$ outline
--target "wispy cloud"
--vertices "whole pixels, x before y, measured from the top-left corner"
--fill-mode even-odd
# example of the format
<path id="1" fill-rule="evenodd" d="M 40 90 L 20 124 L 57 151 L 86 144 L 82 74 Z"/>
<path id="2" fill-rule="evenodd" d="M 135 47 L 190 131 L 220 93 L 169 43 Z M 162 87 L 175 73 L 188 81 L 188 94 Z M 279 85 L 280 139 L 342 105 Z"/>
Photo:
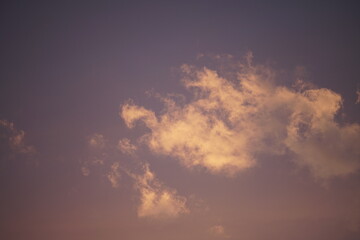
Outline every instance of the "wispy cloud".
<path id="1" fill-rule="evenodd" d="M 93 133 L 90 137 L 86 137 L 87 147 L 87 156 L 83 157 L 86 158 L 80 162 L 82 162 L 82 166 L 80 168 L 81 172 L 83 176 L 88 176 L 91 174 L 92 170 L 93 167 L 100 166 L 104 165 L 105 162 L 108 157 L 109 151 L 107 140 L 103 134 L 97 133 Z"/>
<path id="2" fill-rule="evenodd" d="M 105 140 L 104 136 L 102 134 L 97 133 L 93 134 L 89 139 L 88 142 L 89 146 L 94 147 L 92 148 L 102 149 L 104 148 L 106 143 Z"/>
<path id="3" fill-rule="evenodd" d="M 111 184 L 113 188 L 117 188 L 119 185 L 120 174 L 119 169 L 120 166 L 118 162 L 116 162 L 111 165 L 111 169 L 109 173 L 108 172 L 107 177 Z"/>
<path id="4" fill-rule="evenodd" d="M 82 166 L 81 168 L 81 172 L 83 176 L 89 176 L 90 174 L 90 170 L 88 166 Z"/>
<path id="5" fill-rule="evenodd" d="M 210 233 L 215 236 L 223 238 L 229 238 L 230 236 L 225 233 L 225 229 L 223 225 L 215 225 L 213 226 L 209 229 L 209 231 Z"/>
<path id="6" fill-rule="evenodd" d="M 126 138 L 122 138 L 124 139 L 120 139 L 118 143 L 118 148 L 121 152 L 125 154 L 132 155 L 136 152 L 137 148 L 138 147 L 130 142 L 130 139 Z"/>
<path id="7" fill-rule="evenodd" d="M 178 195 L 178 193 L 173 189 L 167 187 L 157 179 L 155 175 L 149 168 L 149 167 L 146 163 L 143 167 L 144 173 L 140 175 L 130 174 L 135 180 L 135 188 L 139 191 L 140 195 L 140 204 L 138 208 L 138 216 L 142 218 L 155 218 L 162 219 L 175 218 L 181 215 L 190 212 L 186 206 L 186 198 Z"/>
<path id="8" fill-rule="evenodd" d="M 160 154 L 168 155 L 180 160 L 183 165 L 190 168 L 198 166 L 203 166 L 211 172 L 232 175 L 255 165 L 258 160 L 256 156 L 260 153 L 288 156 L 301 166 L 307 167 L 316 178 L 324 179 L 336 176 L 342 176 L 356 172 L 360 167 L 360 125 L 356 123 L 351 124 L 339 123 L 334 119 L 342 104 L 342 96 L 328 89 L 322 88 L 315 88 L 313 84 L 299 83 L 292 87 L 281 86 L 276 84 L 275 79 L 276 74 L 273 69 L 260 65 L 253 65 L 251 54 L 245 64 L 239 64 L 239 68 L 235 74 L 236 79 L 228 79 L 219 75 L 216 71 L 207 68 L 199 69 L 186 65 L 182 68 L 186 76 L 183 80 L 185 87 L 194 94 L 194 98 L 189 102 L 185 104 L 178 103 L 170 97 L 164 98 L 165 108 L 162 114 L 157 116 L 153 111 L 137 105 L 130 101 L 122 105 L 120 114 L 129 128 L 134 127 L 135 122 L 142 121 L 151 130 L 150 134 L 145 134 L 142 138 L 151 151 Z M 226 72 L 223 76 L 232 76 Z"/>
<path id="9" fill-rule="evenodd" d="M 103 134 L 94 134 L 87 140 L 91 151 L 91 157 L 84 161 L 81 170 L 82 176 L 89 176 L 92 171 L 98 168 L 104 172 L 107 179 L 113 188 L 118 188 L 120 183 L 119 181 L 122 175 L 129 176 L 133 182 L 135 191 L 138 193 L 139 199 L 139 205 L 137 211 L 138 218 L 148 218 L 165 219 L 176 218 L 183 214 L 187 213 L 190 211 L 186 205 L 187 198 L 179 195 L 176 190 L 168 187 L 157 178 L 154 172 L 151 171 L 147 162 L 139 160 L 131 163 L 133 164 L 128 164 L 124 161 L 113 161 L 110 156 L 118 158 L 120 153 L 124 155 L 129 155 L 137 158 L 136 152 L 137 146 L 132 144 L 129 139 L 125 138 L 121 139 L 116 145 L 107 140 Z M 96 156 L 100 155 L 105 157 L 106 161 Z M 138 171 L 140 166 L 140 172 Z"/>
<path id="10" fill-rule="evenodd" d="M 216 226 L 212 226 L 210 229 L 210 232 L 217 235 L 221 235 L 224 234 L 225 230 L 224 232 L 224 227 L 221 225 L 214 225 Z"/>
<path id="11" fill-rule="evenodd" d="M 34 154 L 36 151 L 34 147 L 25 143 L 25 133 L 23 130 L 15 128 L 14 123 L 11 122 L 7 120 L 0 120 L 0 125 L 3 129 L 3 132 L 1 137 L 5 139 L 7 142 L 10 148 L 14 153 L 25 154 Z"/>

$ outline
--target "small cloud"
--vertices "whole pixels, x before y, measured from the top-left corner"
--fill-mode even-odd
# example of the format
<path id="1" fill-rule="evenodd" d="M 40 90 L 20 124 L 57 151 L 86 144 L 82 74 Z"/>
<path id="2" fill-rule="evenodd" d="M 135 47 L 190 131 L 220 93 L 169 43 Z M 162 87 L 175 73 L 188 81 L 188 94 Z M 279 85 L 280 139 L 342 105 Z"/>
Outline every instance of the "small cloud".
<path id="1" fill-rule="evenodd" d="M 130 155 L 133 155 L 137 149 L 137 146 L 136 146 L 132 144 L 131 143 L 129 139 L 125 138 L 124 138 L 120 140 L 119 139 L 118 148 L 122 153 Z"/>
<path id="2" fill-rule="evenodd" d="M 94 157 L 96 158 L 92 160 L 92 165 L 104 165 L 104 160 L 100 158 Z"/>
<path id="3" fill-rule="evenodd" d="M 142 107 L 134 105 L 130 103 L 126 103 L 128 104 L 123 105 L 121 110 L 120 115 L 124 120 L 127 127 L 131 128 L 134 126 L 134 122 L 139 120 L 143 120 L 146 125 L 149 126 L 156 126 L 158 122 L 156 118 L 155 113 Z"/>
<path id="4" fill-rule="evenodd" d="M 88 176 L 94 169 L 104 165 L 107 160 L 108 162 L 109 158 L 109 154 L 110 156 L 112 148 L 114 147 L 109 144 L 108 144 L 104 134 L 94 133 L 90 137 L 86 137 L 83 139 L 87 142 L 87 147 L 85 155 L 81 161 L 80 161 L 82 166 L 80 168 L 83 176 Z"/>
<path id="5" fill-rule="evenodd" d="M 25 141 L 25 132 L 22 130 L 15 128 L 14 123 L 10 122 L 6 120 L 0 120 L 0 126 L 3 128 L 4 132 L 1 137 L 5 138 L 9 146 L 13 152 L 21 154 L 32 154 L 36 153 L 36 151 L 34 147 L 26 144 Z"/>
<path id="6" fill-rule="evenodd" d="M 186 206 L 186 198 L 178 195 L 176 191 L 172 189 L 165 187 L 156 177 L 154 173 L 150 171 L 148 165 L 144 165 L 144 175 L 133 175 L 136 182 L 135 186 L 140 193 L 140 205 L 138 208 L 138 216 L 141 218 L 158 218 L 162 219 L 175 218 L 181 215 L 189 212 Z"/>
<path id="7" fill-rule="evenodd" d="M 82 168 L 81 166 L 81 171 L 83 176 L 89 176 L 90 174 L 90 170 L 87 166 L 83 166 Z"/>
<path id="8" fill-rule="evenodd" d="M 304 92 L 304 91 L 312 89 L 316 89 L 317 88 L 313 83 L 309 82 L 307 82 L 301 79 L 298 79 L 294 82 L 293 87 L 293 88 L 300 92 Z"/>
<path id="9" fill-rule="evenodd" d="M 90 138 L 89 137 L 88 143 L 90 147 L 97 149 L 103 149 L 105 147 L 105 143 L 106 143 L 105 139 L 103 135 L 98 133 L 93 134 Z"/>
<path id="10" fill-rule="evenodd" d="M 195 195 L 196 194 L 192 194 L 188 196 L 187 201 L 187 205 L 191 208 L 192 212 L 205 213 L 210 211 L 210 207 L 209 207 L 208 203 L 201 198 Z"/>
<path id="11" fill-rule="evenodd" d="M 216 235 L 223 235 L 225 233 L 224 228 L 222 225 L 216 225 L 214 227 L 213 225 L 210 229 L 210 232 Z"/>
<path id="12" fill-rule="evenodd" d="M 215 236 L 223 238 L 229 238 L 230 236 L 225 233 L 225 229 L 224 226 L 220 225 L 216 225 L 212 226 L 209 230 L 210 233 Z"/>
<path id="13" fill-rule="evenodd" d="M 120 177 L 119 168 L 120 166 L 118 162 L 116 162 L 111 165 L 111 169 L 109 173 L 108 172 L 107 177 L 111 184 L 113 188 L 117 188 L 119 185 L 119 181 Z"/>
<path id="14" fill-rule="evenodd" d="M 358 90 L 356 91 L 357 97 L 356 104 L 360 103 L 360 90 Z"/>

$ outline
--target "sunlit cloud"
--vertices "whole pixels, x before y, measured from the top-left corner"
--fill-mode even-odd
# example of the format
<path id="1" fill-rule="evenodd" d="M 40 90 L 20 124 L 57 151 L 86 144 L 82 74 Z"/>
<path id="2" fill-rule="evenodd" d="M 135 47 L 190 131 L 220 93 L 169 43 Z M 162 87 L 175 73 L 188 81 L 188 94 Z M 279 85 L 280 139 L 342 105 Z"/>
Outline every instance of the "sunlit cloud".
<path id="1" fill-rule="evenodd" d="M 155 114 L 155 113 L 142 107 L 132 104 L 130 100 L 129 103 L 126 104 L 122 106 L 122 116 L 126 124 L 129 128 L 133 127 L 135 121 L 140 120 L 144 121 L 147 126 L 157 126 L 158 124 Z"/>
<path id="2" fill-rule="evenodd" d="M 117 145 L 107 141 L 104 135 L 100 134 L 94 134 L 88 142 L 91 150 L 88 160 L 84 161 L 83 165 L 80 169 L 83 176 L 88 176 L 99 167 L 102 172 L 106 165 L 110 163 L 110 169 L 107 169 L 105 175 L 113 188 L 118 188 L 120 184 L 121 175 L 129 176 L 133 182 L 135 191 L 137 192 L 139 197 L 138 202 L 137 214 L 139 218 L 173 219 L 190 212 L 186 204 L 187 200 L 185 197 L 179 195 L 176 190 L 168 187 L 157 178 L 154 172 L 150 170 L 149 164 L 144 161 L 140 160 L 132 162 L 134 164 L 127 164 L 123 161 L 115 161 L 110 158 L 110 156 L 114 156 L 119 157 L 119 153 L 136 157 L 135 153 L 137 149 L 137 146 L 131 143 L 129 139 L 125 138 L 121 139 Z M 106 146 L 100 148 L 97 146 L 102 146 L 106 141 Z M 97 155 L 104 156 L 104 158 L 99 158 Z M 104 159 L 106 159 L 106 164 L 104 163 Z"/>
<path id="3" fill-rule="evenodd" d="M 150 170 L 148 165 L 143 166 L 144 173 L 140 175 L 131 174 L 135 180 L 135 188 L 139 191 L 140 195 L 140 204 L 138 208 L 138 217 L 143 218 L 155 218 L 162 219 L 175 218 L 181 215 L 190 212 L 186 206 L 186 198 L 181 196 L 173 189 L 167 187 L 157 179 L 154 173 Z"/>
<path id="4" fill-rule="evenodd" d="M 34 154 L 36 151 L 34 147 L 26 144 L 25 141 L 25 133 L 23 130 L 15 128 L 14 123 L 11 122 L 6 120 L 0 120 L 0 127 L 2 127 L 1 139 L 3 137 L 9 146 L 11 151 L 15 153 L 26 154 Z"/>
<path id="5" fill-rule="evenodd" d="M 129 139 L 125 138 L 124 138 L 120 140 L 119 140 L 118 144 L 118 148 L 122 153 L 130 155 L 134 154 L 137 149 L 137 146 L 131 143 Z"/>
<path id="6" fill-rule="evenodd" d="M 215 174 L 222 173 L 230 176 L 254 166 L 259 160 L 256 156 L 260 154 L 284 155 L 288 158 L 295 161 L 298 165 L 307 167 L 316 178 L 323 179 L 355 173 L 360 167 L 360 125 L 356 123 L 351 124 L 336 122 L 335 117 L 342 106 L 343 99 L 340 95 L 328 89 L 322 88 L 315 88 L 314 84 L 298 81 L 291 87 L 276 85 L 276 72 L 269 67 L 253 64 L 251 54 L 244 65 L 239 63 L 235 79 L 228 79 L 221 76 L 232 76 L 226 73 L 221 75 L 216 71 L 205 68 L 199 69 L 185 64 L 182 69 L 186 76 L 183 80 L 184 85 L 195 96 L 186 104 L 178 103 L 175 99 L 168 97 L 164 98 L 165 107 L 161 115 L 129 101 L 122 105 L 120 115 L 128 127 L 132 128 L 138 120 L 142 122 L 152 131 L 144 135 L 141 139 L 153 152 L 174 157 L 180 161 L 183 165 L 189 168 L 200 166 Z"/>
<path id="7" fill-rule="evenodd" d="M 108 180 L 110 181 L 111 185 L 113 188 L 117 188 L 119 185 L 120 174 L 119 169 L 120 166 L 118 162 L 116 162 L 111 165 L 111 169 L 109 173 L 107 175 Z"/>

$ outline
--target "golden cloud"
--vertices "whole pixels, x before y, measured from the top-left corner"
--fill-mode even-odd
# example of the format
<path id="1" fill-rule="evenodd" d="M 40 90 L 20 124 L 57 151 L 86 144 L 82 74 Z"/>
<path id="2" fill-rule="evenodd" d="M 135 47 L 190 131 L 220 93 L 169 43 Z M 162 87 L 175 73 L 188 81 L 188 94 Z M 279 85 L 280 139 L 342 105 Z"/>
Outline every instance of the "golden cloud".
<path id="1" fill-rule="evenodd" d="M 164 219 L 177 217 L 181 215 L 189 212 L 186 206 L 186 198 L 178 195 L 176 191 L 172 189 L 166 187 L 158 180 L 153 172 L 149 169 L 148 165 L 144 165 L 144 175 L 137 175 L 131 174 L 135 180 L 135 184 L 136 188 L 140 193 L 140 204 L 138 208 L 138 216 L 142 218 L 147 217 Z"/>
<path id="2" fill-rule="evenodd" d="M 120 174 L 119 169 L 120 166 L 118 162 L 116 162 L 111 165 L 111 169 L 109 173 L 108 172 L 107 177 L 111 184 L 113 188 L 117 188 L 119 185 Z"/>
<path id="3" fill-rule="evenodd" d="M 135 122 L 142 121 L 151 131 L 142 138 L 151 151 L 156 153 L 175 157 L 185 166 L 190 168 L 198 166 L 204 167 L 213 173 L 223 173 L 227 175 L 233 175 L 256 164 L 258 153 L 275 154 L 280 155 L 293 153 L 296 162 L 300 165 L 308 167 L 315 176 L 323 179 L 335 176 L 341 176 L 353 173 L 360 168 L 360 125 L 356 123 L 352 124 L 340 124 L 334 119 L 342 104 L 342 99 L 340 95 L 328 89 L 315 89 L 312 84 L 298 83 L 296 87 L 278 86 L 275 82 L 275 74 L 273 70 L 267 67 L 259 65 L 254 66 L 249 58 L 247 64 L 241 64 L 239 69 L 236 73 L 236 80 L 223 78 L 215 71 L 207 68 L 199 69 L 189 66 L 183 66 L 186 77 L 183 81 L 186 88 L 194 94 L 194 98 L 186 104 L 180 104 L 170 98 L 163 98 L 165 105 L 163 113 L 157 116 L 154 112 L 137 105 L 130 101 L 122 105 L 120 114 L 129 128 L 134 127 Z"/>
<path id="4" fill-rule="evenodd" d="M 136 152 L 137 148 L 137 146 L 131 143 L 130 140 L 131 139 L 124 138 L 122 139 L 120 139 L 118 143 L 118 148 L 121 152 L 125 154 L 132 155 Z"/>

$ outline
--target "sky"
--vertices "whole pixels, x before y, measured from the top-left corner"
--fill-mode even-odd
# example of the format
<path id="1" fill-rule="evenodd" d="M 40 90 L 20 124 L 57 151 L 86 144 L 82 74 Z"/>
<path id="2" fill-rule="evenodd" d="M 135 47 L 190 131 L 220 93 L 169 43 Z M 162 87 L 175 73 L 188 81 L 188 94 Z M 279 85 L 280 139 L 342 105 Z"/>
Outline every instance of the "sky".
<path id="1" fill-rule="evenodd" d="M 351 1 L 207 1 L 0 1 L 0 235 L 0 239 L 33 240 L 99 240 L 217 240 L 221 239 L 238 240 L 276 239 L 353 240 L 360 238 L 360 44 L 360 21 L 356 3 Z"/>

